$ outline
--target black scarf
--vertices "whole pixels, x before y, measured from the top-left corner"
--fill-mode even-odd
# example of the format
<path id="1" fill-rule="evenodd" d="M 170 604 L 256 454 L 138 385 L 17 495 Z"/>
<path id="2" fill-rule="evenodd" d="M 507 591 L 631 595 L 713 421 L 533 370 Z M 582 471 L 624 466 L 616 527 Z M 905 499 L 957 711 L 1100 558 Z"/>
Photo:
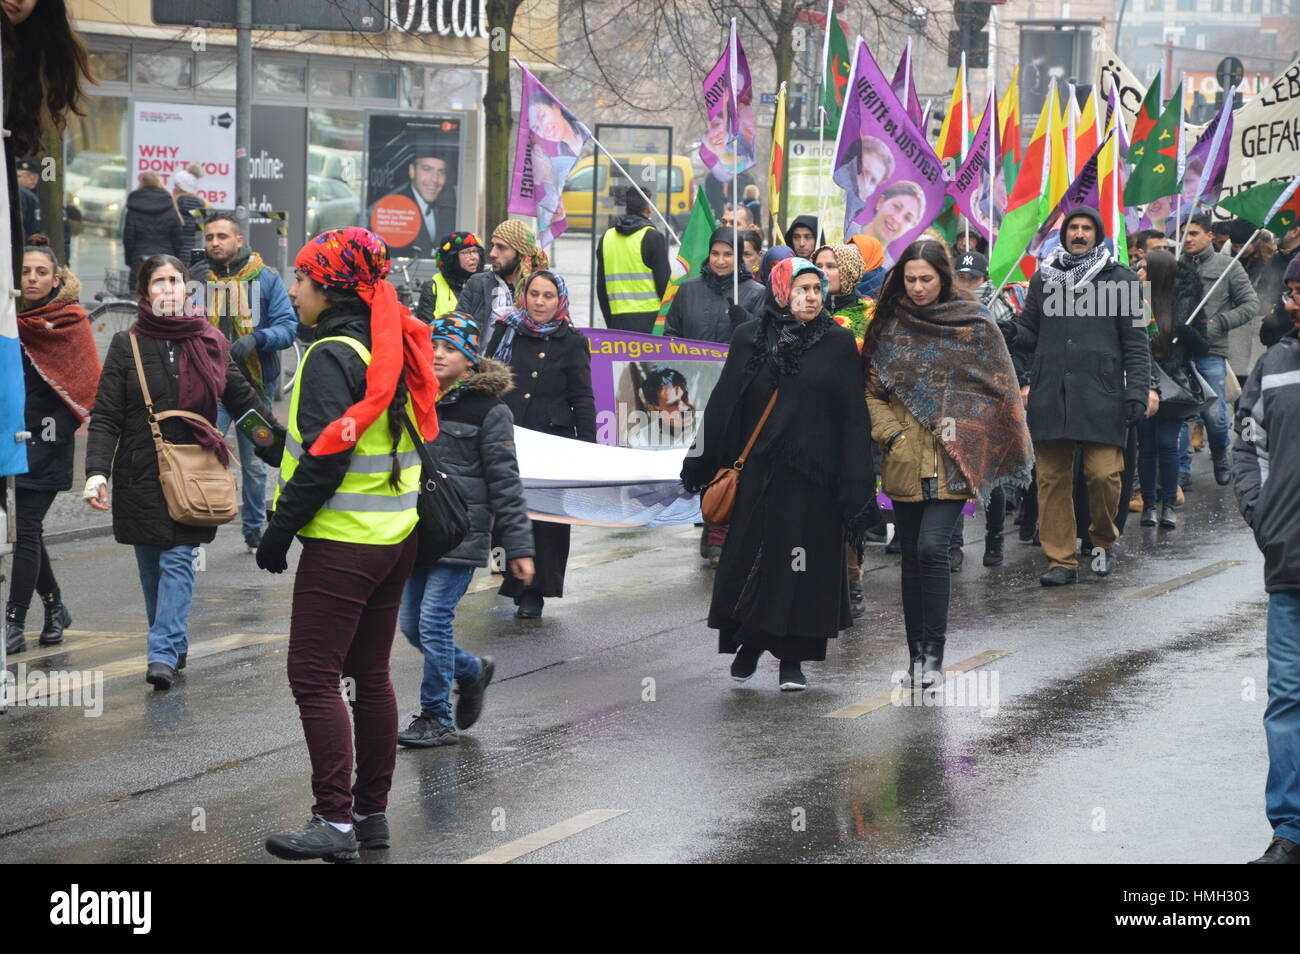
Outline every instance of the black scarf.
<path id="1" fill-rule="evenodd" d="M 799 374 L 802 354 L 818 342 L 835 323 L 825 308 L 809 322 L 801 322 L 789 313 L 785 307 L 779 305 L 769 290 L 766 309 L 755 333 L 755 351 L 747 363 L 746 370 L 756 371 L 766 359 L 780 375 L 795 375 Z"/>
<path id="2" fill-rule="evenodd" d="M 731 294 L 733 287 L 733 278 L 731 274 L 719 275 L 711 269 L 707 259 L 700 265 L 700 274 L 705 285 L 715 293 L 731 302 Z M 752 279 L 752 275 L 742 259 L 735 262 L 740 284 Z"/>

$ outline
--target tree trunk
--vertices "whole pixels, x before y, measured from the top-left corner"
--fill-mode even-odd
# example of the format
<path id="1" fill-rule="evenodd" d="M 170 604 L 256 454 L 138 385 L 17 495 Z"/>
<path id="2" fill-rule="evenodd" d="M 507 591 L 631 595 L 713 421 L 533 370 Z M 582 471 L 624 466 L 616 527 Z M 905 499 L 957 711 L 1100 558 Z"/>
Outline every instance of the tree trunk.
<path id="1" fill-rule="evenodd" d="M 485 0 L 490 34 L 486 92 L 483 99 L 485 123 L 484 160 L 485 166 L 484 229 L 487 234 L 506 218 L 513 152 L 511 138 L 510 52 L 513 23 L 521 0 Z"/>
<path id="2" fill-rule="evenodd" d="M 37 190 L 42 213 L 41 230 L 49 240 L 49 246 L 61 263 L 68 264 L 65 245 L 63 175 L 46 175 L 46 168 L 53 168 L 44 160 L 51 156 L 60 167 L 64 163 L 63 135 L 51 128 L 47 133 L 43 149 L 43 157 L 40 162 L 40 179 Z"/>

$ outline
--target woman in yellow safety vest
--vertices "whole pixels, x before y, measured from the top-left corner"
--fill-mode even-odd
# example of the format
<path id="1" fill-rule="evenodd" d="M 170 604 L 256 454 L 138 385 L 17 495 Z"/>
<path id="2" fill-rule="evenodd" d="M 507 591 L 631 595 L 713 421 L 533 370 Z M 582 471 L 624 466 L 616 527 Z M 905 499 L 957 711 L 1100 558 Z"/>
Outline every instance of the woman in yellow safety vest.
<path id="1" fill-rule="evenodd" d="M 485 268 L 485 255 L 483 246 L 472 232 L 452 232 L 439 242 L 435 255 L 438 270 L 430 280 L 423 283 L 415 313 L 416 317 L 430 325 L 436 317 L 456 310 L 459 298 L 467 279 Z"/>
<path id="2" fill-rule="evenodd" d="M 385 811 L 397 749 L 398 713 L 388 665 L 403 589 L 416 557 L 417 498 L 421 466 L 408 424 L 414 424 L 427 442 L 437 436 L 437 386 L 429 330 L 401 306 L 388 275 L 388 249 L 380 238 L 363 228 L 351 227 L 318 234 L 299 253 L 294 264 L 297 280 L 289 293 L 304 324 L 316 327 L 316 341 L 302 359 L 290 405 L 285 446 L 271 520 L 256 555 L 258 566 L 276 574 L 287 569 L 287 552 L 295 534 L 303 544 L 295 579 L 287 665 L 289 682 L 300 712 L 312 766 L 313 815 L 302 831 L 269 837 L 266 849 L 281 858 L 343 861 L 358 858 L 358 848 L 388 847 Z M 351 704 L 354 726 L 350 726 L 341 681 Z M 356 744 L 355 784 L 353 780 L 353 730 Z"/>

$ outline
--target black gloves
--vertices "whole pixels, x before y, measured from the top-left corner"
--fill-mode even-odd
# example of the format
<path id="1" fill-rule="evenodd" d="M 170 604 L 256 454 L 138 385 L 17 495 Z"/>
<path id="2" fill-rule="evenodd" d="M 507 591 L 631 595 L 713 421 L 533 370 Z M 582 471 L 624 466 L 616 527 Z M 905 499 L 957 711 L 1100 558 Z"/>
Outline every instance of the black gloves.
<path id="1" fill-rule="evenodd" d="M 237 364 L 242 363 L 257 348 L 257 342 L 254 334 L 250 333 L 242 336 L 231 343 L 230 348 L 230 355 L 233 361 Z"/>
<path id="2" fill-rule="evenodd" d="M 1143 401 L 1132 399 L 1128 399 L 1124 401 L 1125 411 L 1125 426 L 1130 427 L 1136 425 L 1146 417 L 1147 403 Z"/>
<path id="3" fill-rule="evenodd" d="M 295 535 L 277 528 L 272 522 L 266 528 L 255 556 L 258 567 L 275 574 L 283 573 L 288 568 L 287 553 Z"/>
<path id="4" fill-rule="evenodd" d="M 749 319 L 749 313 L 741 306 L 737 304 L 730 304 L 727 311 L 728 318 L 733 328 Z"/>
<path id="5" fill-rule="evenodd" d="M 272 419 L 270 422 L 271 428 L 275 436 L 275 441 L 269 446 L 254 445 L 254 452 L 257 457 L 270 466 L 277 468 L 281 467 L 287 433 L 286 427 L 279 420 Z"/>

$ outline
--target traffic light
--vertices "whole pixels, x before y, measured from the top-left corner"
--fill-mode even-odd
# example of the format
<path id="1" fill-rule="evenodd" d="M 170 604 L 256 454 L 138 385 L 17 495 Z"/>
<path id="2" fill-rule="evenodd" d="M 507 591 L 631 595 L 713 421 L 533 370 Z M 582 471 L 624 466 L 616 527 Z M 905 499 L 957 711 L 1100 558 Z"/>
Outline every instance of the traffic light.
<path id="1" fill-rule="evenodd" d="M 960 66 L 962 53 L 966 53 L 966 65 L 970 68 L 987 68 L 989 35 L 984 29 L 990 15 L 990 2 L 986 0 L 954 0 L 954 18 L 958 28 L 949 33 L 948 66 L 954 68 Z"/>

